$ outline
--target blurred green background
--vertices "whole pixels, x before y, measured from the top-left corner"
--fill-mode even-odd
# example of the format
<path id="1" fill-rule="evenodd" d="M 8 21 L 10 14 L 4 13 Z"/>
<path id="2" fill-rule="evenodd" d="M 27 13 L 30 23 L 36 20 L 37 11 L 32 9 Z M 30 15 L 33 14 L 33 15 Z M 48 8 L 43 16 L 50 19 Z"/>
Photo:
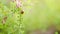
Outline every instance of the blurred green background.
<path id="1" fill-rule="evenodd" d="M 55 28 L 60 31 L 60 0 L 19 0 L 22 2 L 22 6 L 18 8 L 16 6 L 16 2 L 12 2 L 12 0 L 0 0 L 0 34 L 26 34 L 27 30 L 33 30 L 38 29 L 45 30 L 50 26 L 53 24 L 57 27 Z M 6 18 L 7 16 L 6 22 L 3 22 L 5 16 Z M 24 11 L 24 14 L 19 13 L 22 11 Z M 58 32 L 55 33 L 58 34 Z M 16 1 L 17 1 L 18 0 L 16 0 Z"/>

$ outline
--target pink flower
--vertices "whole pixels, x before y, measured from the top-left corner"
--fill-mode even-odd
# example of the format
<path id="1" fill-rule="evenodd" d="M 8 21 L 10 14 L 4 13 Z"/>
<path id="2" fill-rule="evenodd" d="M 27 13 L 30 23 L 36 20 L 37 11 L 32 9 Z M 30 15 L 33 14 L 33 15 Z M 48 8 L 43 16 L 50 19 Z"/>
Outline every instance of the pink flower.
<path id="1" fill-rule="evenodd" d="M 21 7 L 22 4 L 20 0 L 16 0 L 16 5 L 18 8 Z"/>

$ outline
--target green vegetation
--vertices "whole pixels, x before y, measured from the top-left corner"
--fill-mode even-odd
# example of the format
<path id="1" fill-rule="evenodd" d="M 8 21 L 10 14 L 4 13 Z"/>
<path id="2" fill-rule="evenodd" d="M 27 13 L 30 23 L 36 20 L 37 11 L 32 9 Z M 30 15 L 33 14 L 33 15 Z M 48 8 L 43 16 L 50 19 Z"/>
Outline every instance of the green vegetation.
<path id="1" fill-rule="evenodd" d="M 20 30 L 21 32 L 20 27 L 20 23 L 21 13 L 20 15 L 21 8 L 17 8 L 16 6 L 16 2 L 12 2 L 12 1 L 9 3 L 6 2 L 6 0 L 0 0 L 0 34 L 20 34 Z"/>
<path id="2" fill-rule="evenodd" d="M 56 26 L 56 29 L 60 31 L 60 1 L 59 3 L 60 0 L 21 0 L 22 2 L 22 6 L 21 7 L 17 7 L 16 4 L 16 2 L 9 1 L 5 0 L 0 0 L 0 34 L 28 34 L 25 32 L 32 31 L 38 29 L 40 29 L 44 31 L 46 31 L 48 27 L 52 25 L 52 24 Z M 56 34 L 58 34 L 57 31 Z"/>

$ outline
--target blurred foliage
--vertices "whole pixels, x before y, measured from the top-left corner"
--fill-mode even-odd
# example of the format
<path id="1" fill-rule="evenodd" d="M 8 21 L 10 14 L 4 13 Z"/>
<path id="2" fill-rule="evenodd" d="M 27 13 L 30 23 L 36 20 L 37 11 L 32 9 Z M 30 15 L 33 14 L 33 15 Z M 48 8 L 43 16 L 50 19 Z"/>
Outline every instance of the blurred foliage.
<path id="1" fill-rule="evenodd" d="M 0 34 L 21 34 L 20 30 L 21 32 L 20 25 L 21 21 L 20 23 L 21 13 L 20 15 L 21 8 L 17 8 L 16 6 L 16 2 L 14 2 L 6 0 L 0 0 Z M 2 22 L 4 17 L 7 17 L 6 22 L 2 23 L 4 22 Z M 7 2 L 8 2 L 8 3 L 7 4 Z"/>
<path id="2" fill-rule="evenodd" d="M 54 25 L 55 25 L 57 30 L 60 30 L 60 1 L 59 3 L 60 0 L 22 0 L 23 2 L 23 7 L 21 8 L 23 8 L 25 12 L 23 16 L 23 21 L 22 22 L 25 28 L 24 27 L 25 31 L 28 30 L 33 30 L 38 29 L 45 30 L 45 32 L 47 28 L 53 24 Z"/>
<path id="3" fill-rule="evenodd" d="M 45 30 L 50 26 L 53 24 L 56 25 L 57 30 L 60 30 L 60 1 L 59 3 L 60 0 L 21 0 L 23 5 L 21 6 L 23 7 L 17 8 L 16 6 L 16 2 L 11 2 L 13 1 L 9 2 L 11 1 L 8 2 L 7 0 L 0 0 L 0 34 L 25 34 L 28 30 L 32 30 L 39 29 Z M 4 17 L 7 17 L 7 19 L 5 23 L 3 25 L 2 21 Z M 24 10 L 24 14 L 23 15 L 20 13 L 22 9 Z"/>

